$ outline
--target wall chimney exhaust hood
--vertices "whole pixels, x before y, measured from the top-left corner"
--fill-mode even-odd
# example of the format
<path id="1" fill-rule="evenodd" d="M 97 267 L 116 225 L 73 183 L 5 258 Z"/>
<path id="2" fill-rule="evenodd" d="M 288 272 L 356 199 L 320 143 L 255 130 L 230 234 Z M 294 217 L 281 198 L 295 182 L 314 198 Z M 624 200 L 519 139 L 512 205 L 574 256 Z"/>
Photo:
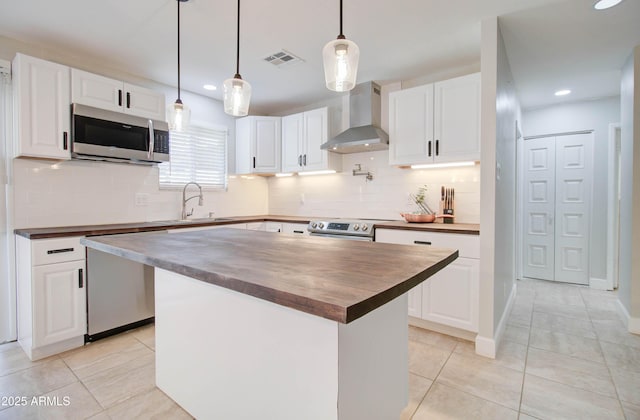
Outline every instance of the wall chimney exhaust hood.
<path id="1" fill-rule="evenodd" d="M 356 85 L 350 92 L 349 101 L 350 128 L 322 145 L 321 149 L 332 151 L 338 153 L 352 153 L 382 150 L 387 150 L 389 141 L 388 134 L 380 128 L 381 118 L 381 100 L 380 85 L 370 81 Z"/>

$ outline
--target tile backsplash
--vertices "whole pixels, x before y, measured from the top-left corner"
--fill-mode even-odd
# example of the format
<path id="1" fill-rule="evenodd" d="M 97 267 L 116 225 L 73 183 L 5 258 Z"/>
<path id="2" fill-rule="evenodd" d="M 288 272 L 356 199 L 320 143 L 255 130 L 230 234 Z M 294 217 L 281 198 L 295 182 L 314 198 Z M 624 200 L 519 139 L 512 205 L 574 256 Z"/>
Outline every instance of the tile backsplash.
<path id="1" fill-rule="evenodd" d="M 167 190 L 159 188 L 158 167 L 83 161 L 67 161 L 54 163 L 46 161 L 25 159 L 13 159 L 14 228 L 27 228 L 92 224 L 105 224 L 175 219 L 180 218 L 182 190 Z M 253 179 L 229 179 L 228 191 L 204 191 L 203 207 L 197 206 L 197 199 L 189 202 L 194 209 L 193 217 L 207 217 L 210 211 L 218 216 L 267 214 L 268 210 L 267 180 L 257 177 Z M 143 205 L 136 205 L 137 196 L 147 203 Z M 190 186 L 189 196 L 198 189 Z"/>
<path id="2" fill-rule="evenodd" d="M 413 212 L 418 209 L 409 199 L 409 194 L 417 192 L 419 187 L 427 185 L 426 202 L 436 211 L 440 200 L 440 186 L 455 188 L 455 199 L 456 223 L 480 223 L 480 166 L 415 170 L 398 168 L 388 165 L 388 151 L 372 152 L 343 155 L 343 172 L 329 175 L 301 176 L 274 178 L 268 180 L 269 214 L 332 217 L 386 219 L 401 219 L 400 212 Z M 352 170 L 359 163 L 363 170 L 372 172 L 374 179 L 368 182 L 364 176 L 352 176 Z"/>

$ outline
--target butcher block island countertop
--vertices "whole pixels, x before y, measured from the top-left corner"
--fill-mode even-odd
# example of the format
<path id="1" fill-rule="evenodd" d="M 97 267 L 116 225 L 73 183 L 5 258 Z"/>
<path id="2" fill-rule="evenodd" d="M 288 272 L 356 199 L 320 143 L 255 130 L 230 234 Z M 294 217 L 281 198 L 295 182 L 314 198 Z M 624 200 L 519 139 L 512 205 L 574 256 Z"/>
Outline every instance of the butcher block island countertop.
<path id="1" fill-rule="evenodd" d="M 156 385 L 194 417 L 201 419 L 257 418 L 287 420 L 349 420 L 353 419 L 384 420 L 398 417 L 408 402 L 408 291 L 456 259 L 459 252 L 452 250 L 327 238 L 282 235 L 277 233 L 223 228 L 212 230 L 171 233 L 128 234 L 81 239 L 84 246 L 155 266 L 155 293 Z"/>
<path id="2" fill-rule="evenodd" d="M 349 323 L 405 293 L 452 262 L 459 254 L 454 250 L 418 247 L 326 238 L 296 237 L 265 232 L 223 229 L 168 234 L 161 232 L 90 237 L 80 240 L 85 246 L 176 273 L 338 322 Z"/>

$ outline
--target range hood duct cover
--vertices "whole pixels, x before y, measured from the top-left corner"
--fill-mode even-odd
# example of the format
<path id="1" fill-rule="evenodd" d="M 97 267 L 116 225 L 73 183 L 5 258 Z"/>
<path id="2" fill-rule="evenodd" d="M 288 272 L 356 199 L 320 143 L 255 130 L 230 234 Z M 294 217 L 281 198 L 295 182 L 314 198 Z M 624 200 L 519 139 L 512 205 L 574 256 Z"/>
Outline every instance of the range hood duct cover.
<path id="1" fill-rule="evenodd" d="M 381 100 L 380 85 L 370 81 L 359 84 L 351 90 L 349 98 L 350 122 L 350 128 L 322 145 L 321 149 L 328 150 L 339 153 L 352 153 L 382 150 L 387 150 L 389 141 L 388 134 L 381 129 Z"/>

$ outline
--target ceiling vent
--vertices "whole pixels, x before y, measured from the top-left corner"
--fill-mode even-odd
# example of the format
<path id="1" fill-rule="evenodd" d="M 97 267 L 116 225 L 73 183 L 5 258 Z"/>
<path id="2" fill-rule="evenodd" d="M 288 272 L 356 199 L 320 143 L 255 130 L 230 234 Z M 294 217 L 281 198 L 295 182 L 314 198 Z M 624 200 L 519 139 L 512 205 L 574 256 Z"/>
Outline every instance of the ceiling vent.
<path id="1" fill-rule="evenodd" d="M 275 53 L 264 58 L 265 61 L 272 64 L 277 67 L 283 67 L 292 65 L 297 63 L 304 62 L 301 58 L 285 50 L 280 51 Z"/>

